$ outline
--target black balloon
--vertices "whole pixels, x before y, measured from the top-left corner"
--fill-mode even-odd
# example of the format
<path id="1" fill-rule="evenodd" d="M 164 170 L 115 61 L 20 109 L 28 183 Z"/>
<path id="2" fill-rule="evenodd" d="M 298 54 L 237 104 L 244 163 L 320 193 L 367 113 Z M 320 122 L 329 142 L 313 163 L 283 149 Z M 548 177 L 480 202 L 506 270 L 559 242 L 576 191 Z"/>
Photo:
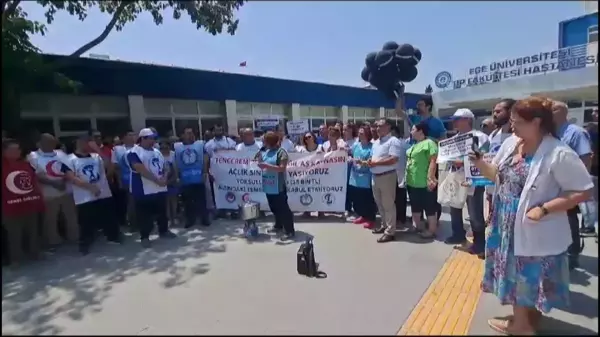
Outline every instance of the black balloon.
<path id="1" fill-rule="evenodd" d="M 381 51 L 369 53 L 366 57 L 365 62 L 366 66 L 361 70 L 361 78 L 365 81 L 367 81 L 385 95 L 388 99 L 395 99 L 404 94 L 404 84 L 412 81 L 417 77 L 418 73 L 417 66 L 422 57 L 421 51 L 410 44 L 399 44 L 393 41 L 384 44 Z"/>
<path id="2" fill-rule="evenodd" d="M 399 46 L 396 42 L 392 41 L 388 41 L 390 42 L 387 42 L 383 45 L 382 50 L 388 50 L 395 51 Z"/>

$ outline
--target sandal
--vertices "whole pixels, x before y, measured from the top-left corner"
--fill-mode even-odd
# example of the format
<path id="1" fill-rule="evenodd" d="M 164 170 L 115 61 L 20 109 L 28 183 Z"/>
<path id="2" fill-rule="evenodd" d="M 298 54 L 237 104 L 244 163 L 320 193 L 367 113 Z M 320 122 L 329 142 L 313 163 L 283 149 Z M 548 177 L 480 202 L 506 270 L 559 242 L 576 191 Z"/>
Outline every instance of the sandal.
<path id="1" fill-rule="evenodd" d="M 533 336 L 537 334 L 533 331 L 515 331 L 513 324 L 513 319 L 511 316 L 506 318 L 493 318 L 488 320 L 488 324 L 492 330 L 505 335 L 510 336 Z"/>

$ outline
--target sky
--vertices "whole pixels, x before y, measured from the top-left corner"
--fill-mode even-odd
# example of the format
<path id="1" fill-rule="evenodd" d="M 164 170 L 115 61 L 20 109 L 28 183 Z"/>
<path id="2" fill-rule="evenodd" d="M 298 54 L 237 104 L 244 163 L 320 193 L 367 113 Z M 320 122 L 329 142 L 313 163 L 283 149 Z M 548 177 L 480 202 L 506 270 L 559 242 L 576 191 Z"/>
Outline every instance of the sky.
<path id="1" fill-rule="evenodd" d="M 215 36 L 197 28 L 184 16 L 179 20 L 172 19 L 170 11 L 166 13 L 164 23 L 156 27 L 149 13 L 144 13 L 120 32 L 112 31 L 108 38 L 88 53 L 109 55 L 111 59 L 162 64 L 198 69 L 216 70 L 306 81 L 364 87 L 360 74 L 367 53 L 379 50 L 385 42 L 410 43 L 422 51 L 423 57 L 418 66 L 419 76 L 412 82 L 407 84 L 407 92 L 423 92 L 428 84 L 434 86 L 435 75 L 442 71 L 465 74 L 469 68 L 505 59 L 554 50 L 558 47 L 558 25 L 560 21 L 584 15 L 582 1 L 517 1 L 491 2 L 427 1 L 421 2 L 395 1 L 252 1 L 245 4 L 236 15 L 240 21 L 238 30 L 234 36 L 226 34 Z M 59 54 L 71 53 L 100 34 L 110 19 L 106 14 L 93 9 L 83 23 L 65 13 L 58 14 L 45 36 L 35 36 L 31 39 L 43 52 Z M 34 2 L 22 2 L 31 19 L 44 19 L 42 8 Z M 247 68 L 238 67 L 243 60 L 247 62 Z"/>

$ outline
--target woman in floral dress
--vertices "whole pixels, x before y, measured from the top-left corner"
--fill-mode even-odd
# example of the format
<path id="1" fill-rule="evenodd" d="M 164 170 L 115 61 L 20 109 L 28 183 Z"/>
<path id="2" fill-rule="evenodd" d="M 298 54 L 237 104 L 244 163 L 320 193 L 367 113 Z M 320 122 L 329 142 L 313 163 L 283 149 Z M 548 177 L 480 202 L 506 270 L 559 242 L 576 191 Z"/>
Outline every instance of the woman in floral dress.
<path id="1" fill-rule="evenodd" d="M 492 163 L 485 163 L 477 152 L 469 157 L 485 176 L 497 182 L 490 225 L 486 239 L 486 257 L 482 291 L 497 295 L 502 305 L 513 305 L 513 316 L 503 319 L 495 318 L 488 321 L 491 328 L 506 335 L 535 335 L 542 313 L 547 313 L 553 308 L 568 305 L 569 285 L 569 274 L 567 253 L 570 237 L 566 211 L 589 196 L 593 185 L 584 165 L 573 151 L 554 137 L 554 127 L 552 121 L 552 100 L 536 97 L 519 101 L 512 107 L 511 122 L 515 135 L 505 141 Z"/>

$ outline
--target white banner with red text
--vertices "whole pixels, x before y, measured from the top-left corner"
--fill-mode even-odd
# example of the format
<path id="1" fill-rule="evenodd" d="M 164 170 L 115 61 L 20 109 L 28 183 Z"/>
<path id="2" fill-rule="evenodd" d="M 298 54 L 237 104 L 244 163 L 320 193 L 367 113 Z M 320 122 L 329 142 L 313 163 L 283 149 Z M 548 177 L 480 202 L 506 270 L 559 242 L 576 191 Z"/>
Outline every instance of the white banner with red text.
<path id="1" fill-rule="evenodd" d="M 289 153 L 289 160 L 285 174 L 288 200 L 288 204 L 293 212 L 315 211 L 330 212 L 344 212 L 347 184 L 347 154 L 344 150 L 326 153 Z M 253 160 L 255 155 L 243 152 L 228 151 L 215 153 L 211 161 L 211 173 L 214 178 L 213 188 L 215 195 L 216 209 L 237 209 L 240 204 L 247 201 L 260 202 L 262 210 L 269 210 L 265 194 L 262 188 L 262 171 L 258 166 L 258 162 Z"/>

